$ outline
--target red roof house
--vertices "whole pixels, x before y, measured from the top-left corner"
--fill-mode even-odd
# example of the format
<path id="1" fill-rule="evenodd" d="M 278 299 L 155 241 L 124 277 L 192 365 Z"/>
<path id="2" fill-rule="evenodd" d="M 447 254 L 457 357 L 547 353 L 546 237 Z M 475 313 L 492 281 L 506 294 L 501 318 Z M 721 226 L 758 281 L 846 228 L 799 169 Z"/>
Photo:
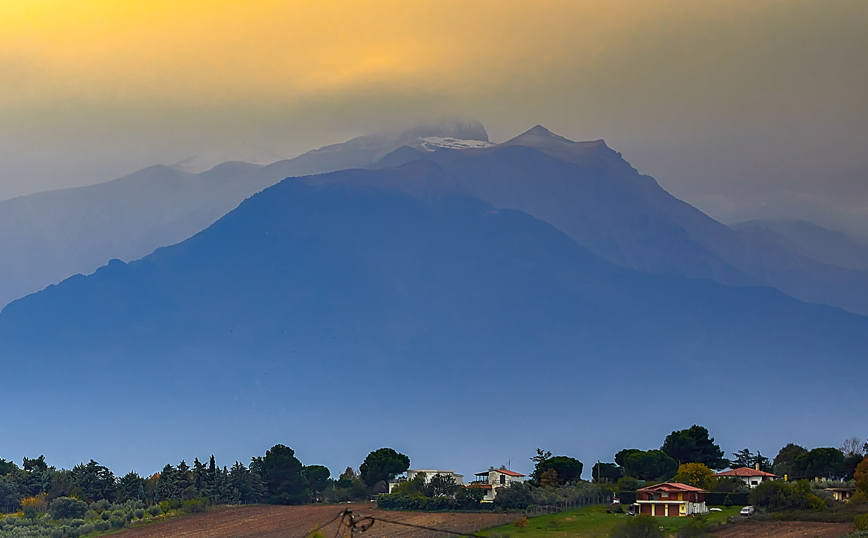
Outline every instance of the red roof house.
<path id="1" fill-rule="evenodd" d="M 775 474 L 748 467 L 740 467 L 738 468 L 714 474 L 714 477 L 720 478 L 727 477 L 732 477 L 740 479 L 748 486 L 753 488 L 765 481 L 773 480 L 777 477 Z"/>
<path id="2" fill-rule="evenodd" d="M 708 512 L 705 502 L 706 491 L 700 488 L 680 483 L 672 483 L 666 482 L 637 490 L 636 513 L 646 514 L 658 517 L 679 517 L 692 516 L 696 514 L 703 514 Z"/>

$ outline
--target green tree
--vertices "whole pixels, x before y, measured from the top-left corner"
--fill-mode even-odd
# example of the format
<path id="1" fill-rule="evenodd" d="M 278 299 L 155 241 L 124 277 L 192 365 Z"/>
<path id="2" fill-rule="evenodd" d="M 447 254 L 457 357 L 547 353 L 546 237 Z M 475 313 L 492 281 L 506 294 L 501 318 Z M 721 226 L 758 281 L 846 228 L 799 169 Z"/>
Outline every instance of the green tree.
<path id="1" fill-rule="evenodd" d="M 714 482 L 713 471 L 705 465 L 701 463 L 685 463 L 680 466 L 674 478 L 674 481 L 709 490 Z"/>
<path id="2" fill-rule="evenodd" d="M 428 483 L 426 489 L 427 496 L 432 497 L 444 496 L 451 497 L 456 493 L 461 486 L 458 485 L 452 475 L 443 475 L 438 473 L 433 476 Z"/>
<path id="3" fill-rule="evenodd" d="M 627 465 L 625 463 L 627 456 L 636 453 L 645 452 L 638 449 L 623 449 L 617 453 L 614 458 L 615 459 L 615 463 L 623 468 Z"/>
<path id="4" fill-rule="evenodd" d="M 11 512 L 17 509 L 21 500 L 21 493 L 19 489 L 18 484 L 7 475 L 0 475 L 0 512 Z"/>
<path id="5" fill-rule="evenodd" d="M 268 502 L 272 504 L 283 504 L 287 505 L 300 504 L 307 502 L 311 495 L 308 482 L 305 476 L 303 464 L 295 457 L 294 450 L 282 444 L 277 444 L 267 451 L 264 457 L 253 458 L 250 468 L 261 476 L 268 493 Z"/>
<path id="6" fill-rule="evenodd" d="M 23 495 L 36 496 L 50 491 L 55 469 L 48 466 L 43 455 L 41 455 L 37 458 L 23 458 L 22 472 L 19 480 Z"/>
<path id="7" fill-rule="evenodd" d="M 73 487 L 73 491 L 78 493 L 78 496 L 84 500 L 92 501 L 104 499 L 110 501 L 114 501 L 115 483 L 115 476 L 110 470 L 91 459 L 87 464 L 80 464 L 73 467 L 71 474 L 71 479 Z"/>
<path id="8" fill-rule="evenodd" d="M 581 480 L 581 476 L 583 468 L 582 462 L 577 459 L 565 456 L 554 456 L 541 461 L 536 467 L 532 475 L 535 482 L 540 483 L 541 475 L 549 470 L 554 470 L 557 474 L 557 481 L 558 485 L 564 484 Z"/>
<path id="9" fill-rule="evenodd" d="M 772 467 L 775 474 L 782 478 L 786 475 L 790 477 L 794 476 L 794 466 L 795 459 L 800 455 L 805 454 L 809 451 L 803 447 L 793 443 L 789 443 L 779 451 L 773 461 Z"/>
<path id="10" fill-rule="evenodd" d="M 592 468 L 592 481 L 597 482 L 616 482 L 624 475 L 623 468 L 614 463 L 607 463 L 597 462 Z"/>
<path id="11" fill-rule="evenodd" d="M 842 477 L 843 472 L 844 456 L 838 449 L 829 447 L 822 447 L 813 449 L 806 453 L 796 457 L 793 464 L 795 474 L 800 478 L 808 478 L 823 477 L 829 479 Z"/>
<path id="12" fill-rule="evenodd" d="M 131 471 L 118 480 L 116 491 L 116 500 L 121 503 L 130 500 L 144 500 L 144 479 L 139 476 L 136 472 Z"/>
<path id="13" fill-rule="evenodd" d="M 639 481 L 635 478 L 631 476 L 624 476 L 618 480 L 617 485 L 619 492 L 633 492 L 639 490 Z"/>
<path id="14" fill-rule="evenodd" d="M 770 459 L 762 455 L 760 451 L 757 451 L 755 459 L 754 464 L 759 466 L 759 470 L 766 472 L 772 472 L 772 464 Z"/>
<path id="15" fill-rule="evenodd" d="M 325 489 L 328 483 L 330 476 L 330 471 L 327 467 L 320 465 L 313 465 L 304 467 L 304 474 L 308 482 L 311 491 L 316 496 L 322 493 Z"/>
<path id="16" fill-rule="evenodd" d="M 812 492 L 809 482 L 804 479 L 792 484 L 782 481 L 766 481 L 759 485 L 751 491 L 750 498 L 751 504 L 765 508 L 770 511 L 778 511 L 798 509 L 825 510 L 826 503 Z"/>
<path id="17" fill-rule="evenodd" d="M 644 480 L 653 480 L 666 479 L 672 476 L 677 472 L 678 466 L 677 461 L 660 450 L 650 450 L 648 451 L 632 451 L 623 458 L 624 463 L 625 475 Z"/>
<path id="18" fill-rule="evenodd" d="M 391 448 L 381 448 L 368 454 L 364 461 L 359 468 L 361 477 L 369 487 L 373 487 L 382 482 L 386 482 L 409 469 L 410 461 L 409 457 L 396 451 Z"/>
<path id="19" fill-rule="evenodd" d="M 178 479 L 178 473 L 174 466 L 170 464 L 166 464 L 159 474 L 155 489 L 154 497 L 156 502 L 168 500 L 181 500 L 181 493 L 180 482 Z"/>
<path id="20" fill-rule="evenodd" d="M 534 464 L 536 469 L 539 464 L 552 457 L 552 453 L 549 451 L 545 451 L 537 447 L 536 451 L 536 455 L 530 458 Z"/>
<path id="21" fill-rule="evenodd" d="M 84 517 L 88 507 L 85 502 L 75 498 L 65 497 L 60 497 L 53 500 L 48 508 L 52 518 L 57 520 L 64 519 L 80 519 Z"/>
<path id="22" fill-rule="evenodd" d="M 17 465 L 12 461 L 8 461 L 4 459 L 0 458 L 0 476 L 4 476 L 13 473 L 18 470 Z"/>
<path id="23" fill-rule="evenodd" d="M 227 473 L 224 466 L 225 481 L 224 481 L 227 497 L 232 500 L 234 504 L 252 504 L 259 503 L 267 499 L 271 501 L 271 496 L 263 479 L 253 463 L 249 469 L 239 462 L 235 462 L 231 470 Z M 279 504 L 290 504 L 288 503 L 276 503 Z M 299 497 L 302 503 L 303 498 Z"/>
<path id="24" fill-rule="evenodd" d="M 743 467 L 753 467 L 755 462 L 755 455 L 748 449 L 746 448 L 739 451 L 733 453 L 734 458 L 730 462 L 732 469 Z"/>
<path id="25" fill-rule="evenodd" d="M 694 425 L 687 429 L 674 431 L 664 441 L 661 450 L 680 464 L 685 463 L 702 463 L 712 469 L 723 469 L 729 466 L 729 461 L 724 457 L 724 453 L 709 435 L 707 428 L 698 425 Z"/>

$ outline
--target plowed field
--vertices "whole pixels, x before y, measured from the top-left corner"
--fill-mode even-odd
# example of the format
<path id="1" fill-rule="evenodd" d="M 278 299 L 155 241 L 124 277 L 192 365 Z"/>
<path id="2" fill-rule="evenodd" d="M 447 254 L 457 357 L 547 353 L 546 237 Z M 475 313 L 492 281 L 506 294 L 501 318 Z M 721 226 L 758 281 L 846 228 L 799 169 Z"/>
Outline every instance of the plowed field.
<path id="1" fill-rule="evenodd" d="M 742 524 L 728 526 L 714 534 L 719 538 L 836 538 L 844 534 L 853 532 L 853 525 L 848 523 L 823 523 L 787 521 L 766 521 L 764 522 L 750 522 Z"/>
<path id="2" fill-rule="evenodd" d="M 379 511 L 372 503 L 346 505 L 282 506 L 269 506 L 261 505 L 224 508 L 167 521 L 133 528 L 122 532 L 123 538 L 254 538 L 300 538 L 319 525 L 326 524 L 342 510 L 349 507 L 358 515 L 367 515 L 401 522 L 462 532 L 470 532 L 511 522 L 517 519 L 516 515 L 480 513 L 430 513 Z M 362 536 L 373 538 L 444 538 L 450 535 L 393 525 L 378 521 Z M 334 538 L 339 524 L 334 523 L 322 530 L 326 538 Z"/>

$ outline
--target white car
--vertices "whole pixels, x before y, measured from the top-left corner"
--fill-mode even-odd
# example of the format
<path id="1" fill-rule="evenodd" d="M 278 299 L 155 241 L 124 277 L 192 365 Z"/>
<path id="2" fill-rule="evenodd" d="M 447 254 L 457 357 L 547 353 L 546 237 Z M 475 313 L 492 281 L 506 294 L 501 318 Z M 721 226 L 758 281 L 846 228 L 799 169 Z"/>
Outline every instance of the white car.
<path id="1" fill-rule="evenodd" d="M 746 506 L 741 509 L 740 514 L 740 515 L 745 516 L 750 516 L 754 515 L 756 511 L 755 507 L 751 506 Z"/>

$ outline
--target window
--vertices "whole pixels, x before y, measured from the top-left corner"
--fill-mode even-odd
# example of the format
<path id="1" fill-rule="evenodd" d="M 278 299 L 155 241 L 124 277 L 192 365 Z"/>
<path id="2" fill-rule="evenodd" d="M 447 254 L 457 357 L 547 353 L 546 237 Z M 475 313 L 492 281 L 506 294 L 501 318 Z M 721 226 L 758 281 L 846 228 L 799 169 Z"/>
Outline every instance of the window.
<path id="1" fill-rule="evenodd" d="M 500 483 L 501 485 L 505 485 L 506 483 L 506 476 L 502 474 L 500 476 Z"/>

